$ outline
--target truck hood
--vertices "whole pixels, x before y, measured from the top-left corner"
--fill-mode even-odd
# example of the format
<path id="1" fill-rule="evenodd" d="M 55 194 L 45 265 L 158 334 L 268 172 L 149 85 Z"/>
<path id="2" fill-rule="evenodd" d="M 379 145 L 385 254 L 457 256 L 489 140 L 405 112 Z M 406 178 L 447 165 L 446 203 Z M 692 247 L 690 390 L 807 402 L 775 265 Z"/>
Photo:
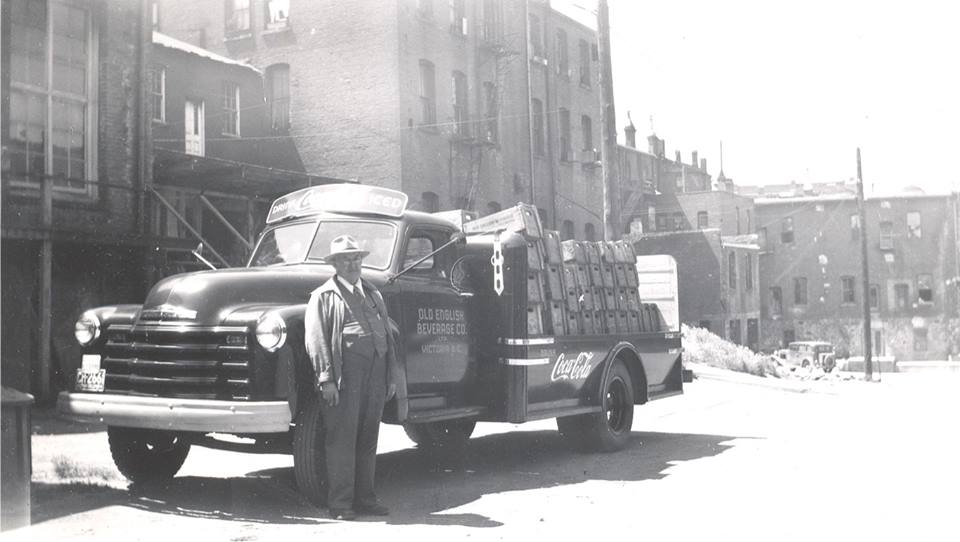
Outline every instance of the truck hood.
<path id="1" fill-rule="evenodd" d="M 310 293 L 333 275 L 332 269 L 324 265 L 295 265 L 295 266 L 261 268 L 241 268 L 205 271 L 176 275 L 161 280 L 149 292 L 138 319 L 139 322 L 178 322 L 195 325 L 216 325 L 254 321 L 265 311 L 275 307 L 303 304 L 307 303 Z M 379 286 L 386 280 L 382 273 L 364 271 L 364 278 Z"/>

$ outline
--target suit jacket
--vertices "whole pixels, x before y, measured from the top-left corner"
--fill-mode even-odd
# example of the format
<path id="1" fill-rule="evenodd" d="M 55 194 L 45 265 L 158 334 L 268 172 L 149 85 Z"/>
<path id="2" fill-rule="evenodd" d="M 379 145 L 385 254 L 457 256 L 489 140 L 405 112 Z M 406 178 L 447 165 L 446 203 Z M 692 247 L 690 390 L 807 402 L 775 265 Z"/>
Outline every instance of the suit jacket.
<path id="1" fill-rule="evenodd" d="M 342 333 L 347 305 L 336 282 L 336 276 L 333 276 L 321 286 L 311 293 L 304 319 L 305 343 L 306 351 L 313 367 L 316 379 L 314 384 L 317 389 L 325 382 L 334 382 L 339 390 L 342 371 L 343 360 L 342 351 Z M 374 300 L 378 312 L 388 328 L 387 339 L 387 383 L 395 384 L 399 420 L 405 419 L 407 410 L 406 389 L 406 377 L 396 352 L 396 341 L 389 325 L 389 319 L 384 301 L 378 289 L 367 281 L 361 279 L 364 292 Z"/>

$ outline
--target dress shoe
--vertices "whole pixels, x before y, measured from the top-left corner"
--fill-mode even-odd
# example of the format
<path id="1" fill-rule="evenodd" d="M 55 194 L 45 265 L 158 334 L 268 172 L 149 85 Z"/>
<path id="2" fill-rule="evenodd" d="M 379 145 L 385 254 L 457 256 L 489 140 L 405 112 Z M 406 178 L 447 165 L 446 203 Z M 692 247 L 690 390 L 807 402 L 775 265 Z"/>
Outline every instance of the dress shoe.
<path id="1" fill-rule="evenodd" d="M 341 509 L 331 508 L 329 511 L 330 517 L 336 520 L 345 521 L 351 521 L 356 519 L 356 514 L 353 510 L 349 509 Z"/>
<path id="2" fill-rule="evenodd" d="M 384 505 L 377 503 L 371 503 L 369 504 L 358 504 L 354 507 L 357 512 L 365 515 L 378 516 L 385 516 L 389 515 L 389 509 Z"/>

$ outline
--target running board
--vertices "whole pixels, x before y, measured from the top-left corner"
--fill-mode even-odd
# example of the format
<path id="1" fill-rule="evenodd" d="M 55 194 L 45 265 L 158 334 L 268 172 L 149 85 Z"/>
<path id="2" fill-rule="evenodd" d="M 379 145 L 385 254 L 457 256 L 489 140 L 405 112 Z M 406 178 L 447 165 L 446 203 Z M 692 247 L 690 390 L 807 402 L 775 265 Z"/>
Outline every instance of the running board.
<path id="1" fill-rule="evenodd" d="M 406 418 L 405 423 L 424 423 L 455 419 L 478 419 L 487 411 L 486 407 L 476 406 L 472 407 L 467 407 L 447 409 L 442 409 L 428 410 L 416 412 L 410 412 Z"/>

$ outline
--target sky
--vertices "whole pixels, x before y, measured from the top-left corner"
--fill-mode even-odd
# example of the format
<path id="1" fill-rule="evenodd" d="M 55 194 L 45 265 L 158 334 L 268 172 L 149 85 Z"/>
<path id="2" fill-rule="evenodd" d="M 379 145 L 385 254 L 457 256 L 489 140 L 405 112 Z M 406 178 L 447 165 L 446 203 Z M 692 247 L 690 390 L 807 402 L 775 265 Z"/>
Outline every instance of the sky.
<path id="1" fill-rule="evenodd" d="M 690 163 L 692 150 L 708 160 L 708 171 L 717 178 L 723 144 L 723 173 L 740 185 L 844 181 L 856 178 L 856 148 L 861 149 L 865 189 L 887 192 L 914 185 L 931 192 L 960 190 L 960 2 L 922 0 L 903 2 L 852 0 L 775 2 L 768 0 L 609 0 L 615 105 L 621 144 L 628 110 L 637 129 L 638 148 L 644 150 L 651 130 L 666 141 L 668 158 L 680 149 L 684 163 Z M 596 0 L 553 0 L 553 7 L 595 27 Z"/>

